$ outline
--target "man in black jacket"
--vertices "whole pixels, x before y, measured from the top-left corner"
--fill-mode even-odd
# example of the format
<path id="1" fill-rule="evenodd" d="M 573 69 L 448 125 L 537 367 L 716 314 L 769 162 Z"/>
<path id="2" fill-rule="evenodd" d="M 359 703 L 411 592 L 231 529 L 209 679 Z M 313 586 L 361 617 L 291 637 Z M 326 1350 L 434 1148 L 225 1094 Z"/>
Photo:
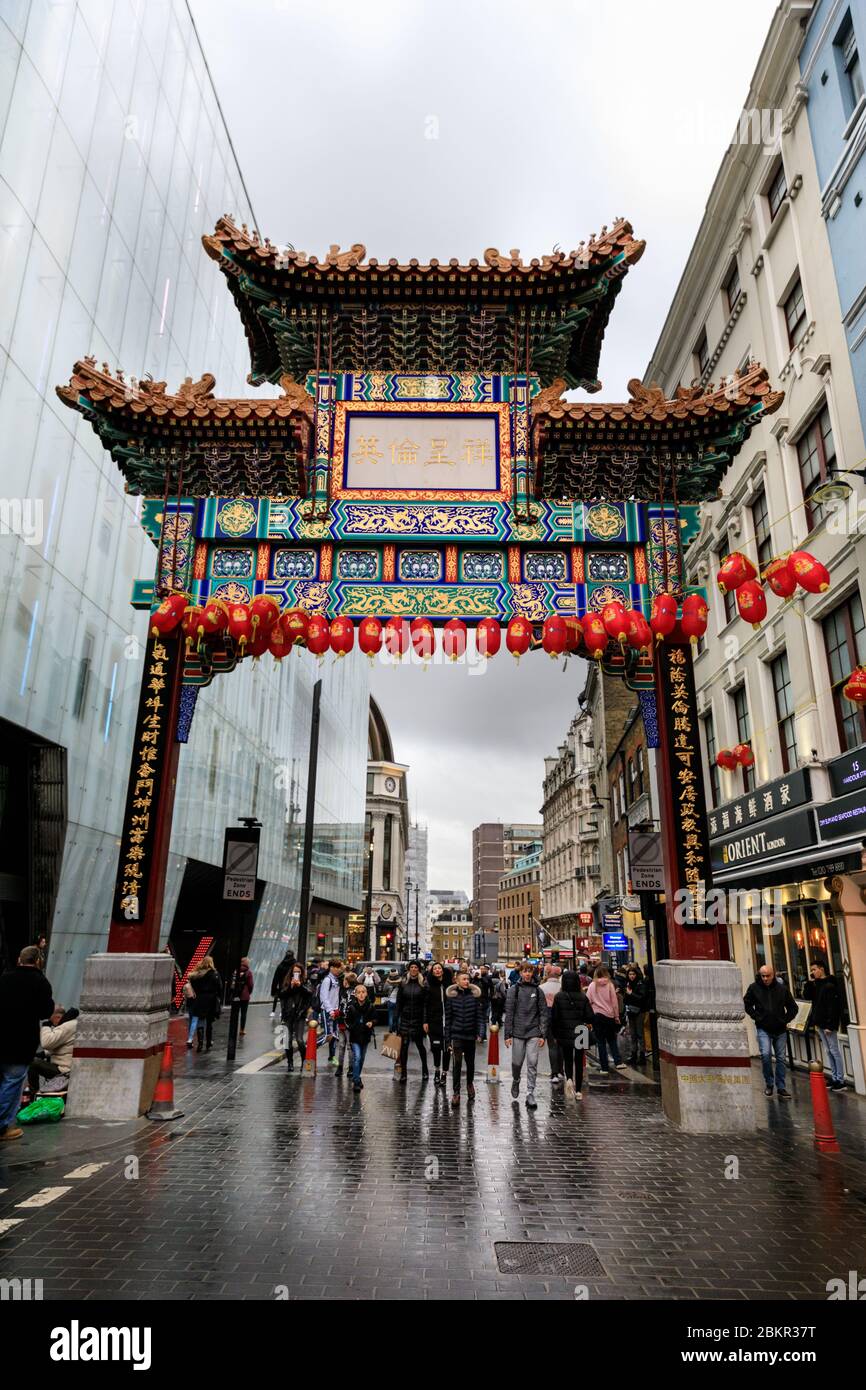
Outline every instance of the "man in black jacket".
<path id="1" fill-rule="evenodd" d="M 468 1099 L 472 1101 L 475 1097 L 474 1079 L 476 1042 L 480 1042 L 483 1022 L 482 1003 L 482 990 L 471 982 L 467 971 L 459 971 L 455 984 L 448 987 L 445 993 L 445 1044 L 450 1047 L 453 1061 L 453 1091 L 451 1103 L 453 1107 L 459 1106 L 461 1067 L 465 1057 Z"/>
<path id="2" fill-rule="evenodd" d="M 775 1087 L 780 1099 L 790 1099 L 791 1095 L 785 1084 L 785 1044 L 787 1025 L 797 1015 L 797 1006 L 787 985 L 777 976 L 772 966 L 764 963 L 744 996 L 744 1010 L 755 1022 L 765 1084 L 765 1096 L 772 1097 L 774 1080 L 773 1061 L 775 1057 Z"/>
<path id="3" fill-rule="evenodd" d="M 40 1044 L 40 1022 L 51 1017 L 54 1009 L 51 987 L 42 972 L 42 957 L 37 946 L 28 946 L 22 950 L 16 967 L 0 976 L 0 1142 L 21 1138 L 22 1130 L 13 1123 L 19 1107 L 22 1090 L 29 1066 Z"/>
<path id="4" fill-rule="evenodd" d="M 823 1041 L 827 1053 L 831 1074 L 828 1090 L 845 1090 L 844 1065 L 838 1041 L 838 1035 L 843 1013 L 843 1001 L 838 982 L 834 976 L 828 974 L 826 964 L 817 960 L 810 968 L 810 980 L 804 987 L 804 997 L 812 1002 L 810 1024 Z"/>

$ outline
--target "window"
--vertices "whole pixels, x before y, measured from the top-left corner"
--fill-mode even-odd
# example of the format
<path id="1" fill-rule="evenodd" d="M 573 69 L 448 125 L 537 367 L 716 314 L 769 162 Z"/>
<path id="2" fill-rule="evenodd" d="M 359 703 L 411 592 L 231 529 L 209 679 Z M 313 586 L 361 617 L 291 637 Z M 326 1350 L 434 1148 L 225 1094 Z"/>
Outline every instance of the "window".
<path id="1" fill-rule="evenodd" d="M 822 504 L 810 501 L 811 495 L 833 474 L 836 456 L 829 412 L 826 403 L 796 443 L 800 472 L 808 525 L 811 531 L 823 518 L 825 514 Z"/>
<path id="2" fill-rule="evenodd" d="M 787 185 L 784 167 L 781 159 L 767 188 L 766 194 L 768 203 L 771 221 L 774 220 L 787 194 Z"/>
<path id="3" fill-rule="evenodd" d="M 382 886 L 384 890 L 391 890 L 391 864 L 392 842 L 392 830 L 393 816 L 387 816 L 384 821 L 383 854 Z"/>
<path id="4" fill-rule="evenodd" d="M 862 707 L 853 705 L 842 696 L 842 688 L 854 667 L 866 659 L 866 626 L 861 599 L 858 592 L 830 613 L 822 623 L 840 744 L 843 750 L 853 749 L 866 741 L 866 712 Z"/>
<path id="5" fill-rule="evenodd" d="M 794 710 L 790 671 L 787 655 L 783 654 L 771 663 L 771 673 L 783 772 L 791 772 L 797 765 L 797 752 L 793 712 Z"/>
<path id="6" fill-rule="evenodd" d="M 755 497 L 751 510 L 757 548 L 757 555 L 759 572 L 763 570 L 772 558 L 772 539 L 767 504 L 766 493 L 763 486 Z"/>
<path id="7" fill-rule="evenodd" d="M 709 355 L 706 329 L 704 328 L 694 350 L 698 365 L 699 374 L 702 375 L 706 369 L 709 359 Z"/>
<path id="8" fill-rule="evenodd" d="M 841 61 L 843 102 L 845 106 L 846 115 L 850 116 L 864 95 L 864 81 L 855 32 L 849 11 L 836 43 L 840 51 Z"/>
<path id="9" fill-rule="evenodd" d="M 748 705 L 748 700 L 745 685 L 741 685 L 732 695 L 738 743 L 751 744 L 751 726 Z M 743 768 L 744 791 L 751 791 L 755 785 L 754 766 L 747 768 Z"/>
<path id="10" fill-rule="evenodd" d="M 738 265 L 735 259 L 727 276 L 724 286 L 728 310 L 732 312 L 740 296 L 741 290 Z"/>
<path id="11" fill-rule="evenodd" d="M 711 795 L 711 802 L 714 807 L 720 804 L 719 768 L 716 763 L 717 748 L 714 725 L 712 714 L 708 713 L 702 719 L 708 764 Z"/>
<path id="12" fill-rule="evenodd" d="M 783 308 L 788 336 L 789 347 L 793 348 L 795 344 L 805 330 L 807 322 L 807 316 L 801 280 L 798 275 L 784 303 Z"/>
<path id="13" fill-rule="evenodd" d="M 724 616 L 726 624 L 731 622 L 737 615 L 736 591 L 726 591 L 723 595 Z M 730 539 L 726 536 L 724 545 L 716 553 L 719 569 L 730 551 Z"/>

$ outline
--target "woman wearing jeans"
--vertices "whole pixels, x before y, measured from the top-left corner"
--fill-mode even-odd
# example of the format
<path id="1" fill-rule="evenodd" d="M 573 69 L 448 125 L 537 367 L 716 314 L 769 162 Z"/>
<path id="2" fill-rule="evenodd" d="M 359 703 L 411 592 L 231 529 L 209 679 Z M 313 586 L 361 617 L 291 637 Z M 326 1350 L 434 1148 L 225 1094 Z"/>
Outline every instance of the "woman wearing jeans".
<path id="1" fill-rule="evenodd" d="M 608 1046 L 616 1070 L 625 1070 L 625 1065 L 621 1062 L 617 1041 L 617 1033 L 619 1026 L 619 1003 L 616 990 L 606 967 L 600 966 L 595 971 L 593 980 L 587 992 L 587 998 L 593 1010 L 593 1024 L 597 1042 L 599 1064 L 602 1071 L 608 1071 Z"/>
<path id="2" fill-rule="evenodd" d="M 372 1035 L 374 1012 L 373 1004 L 364 985 L 357 985 L 346 1006 L 345 1017 L 345 1025 L 352 1052 L 352 1067 L 353 1089 L 358 1092 L 363 1086 L 361 1075 L 367 1048 Z"/>

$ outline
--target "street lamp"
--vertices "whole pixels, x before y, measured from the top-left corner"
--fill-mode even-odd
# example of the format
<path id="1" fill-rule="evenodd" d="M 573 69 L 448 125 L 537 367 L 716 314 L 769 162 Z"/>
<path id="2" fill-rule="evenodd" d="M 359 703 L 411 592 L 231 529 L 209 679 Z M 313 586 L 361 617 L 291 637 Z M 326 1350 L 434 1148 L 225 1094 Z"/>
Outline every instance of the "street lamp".
<path id="1" fill-rule="evenodd" d="M 370 952 L 370 959 L 376 959 L 376 953 L 372 948 L 371 935 L 372 888 L 373 880 L 373 856 L 374 852 L 373 831 L 371 826 L 367 856 L 366 870 L 367 878 L 367 887 L 365 905 L 365 946 Z"/>

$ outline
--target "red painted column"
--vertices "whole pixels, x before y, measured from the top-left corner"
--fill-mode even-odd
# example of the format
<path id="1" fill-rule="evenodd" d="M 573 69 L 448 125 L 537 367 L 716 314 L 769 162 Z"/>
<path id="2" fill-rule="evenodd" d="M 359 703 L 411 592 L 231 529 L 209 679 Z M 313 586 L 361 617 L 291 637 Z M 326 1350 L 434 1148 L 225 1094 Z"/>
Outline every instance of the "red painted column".
<path id="1" fill-rule="evenodd" d="M 159 937 L 173 812 L 180 745 L 176 737 L 183 669 L 184 636 L 178 631 L 169 637 L 148 638 L 143 668 L 108 945 L 108 952 L 141 953 L 156 952 Z"/>
<path id="2" fill-rule="evenodd" d="M 695 686 L 690 643 L 659 643 L 656 649 L 655 678 L 659 741 L 658 778 L 669 952 L 671 959 L 694 960 L 721 960 L 718 928 L 703 921 L 684 921 L 683 905 L 677 910 L 684 889 L 689 891 L 694 911 L 704 913 L 702 894 L 711 888 L 711 866 Z"/>

